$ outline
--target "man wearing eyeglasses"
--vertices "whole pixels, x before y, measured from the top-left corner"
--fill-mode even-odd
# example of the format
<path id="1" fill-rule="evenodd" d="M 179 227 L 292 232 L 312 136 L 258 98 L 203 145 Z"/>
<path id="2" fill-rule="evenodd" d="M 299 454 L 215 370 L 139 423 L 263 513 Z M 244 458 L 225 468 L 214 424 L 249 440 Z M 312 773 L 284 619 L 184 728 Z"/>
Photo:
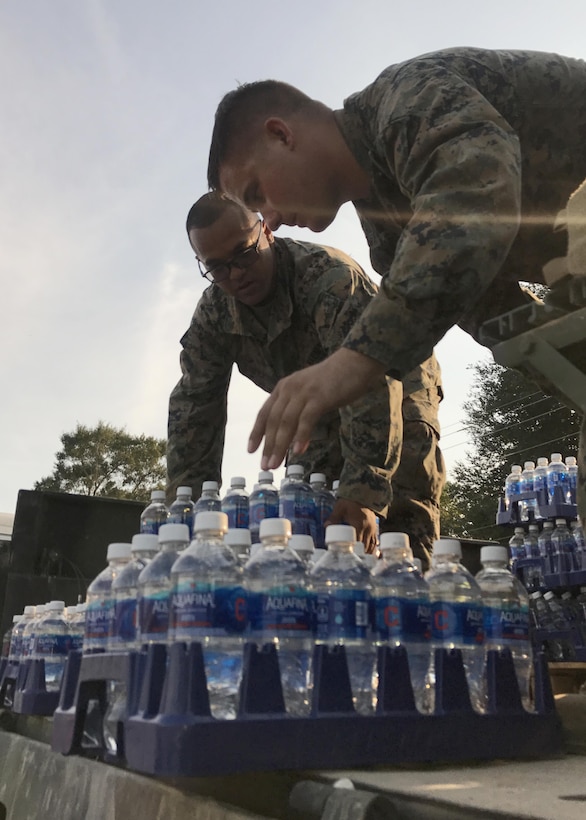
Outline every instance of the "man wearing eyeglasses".
<path id="1" fill-rule="evenodd" d="M 269 393 L 281 377 L 324 359 L 339 346 L 376 291 L 374 283 L 354 261 L 338 250 L 287 238 L 276 238 L 258 217 L 224 194 L 212 193 L 201 197 L 189 212 L 186 228 L 202 275 L 212 283 L 200 299 L 189 329 L 182 339 L 182 377 L 170 397 L 168 441 L 168 493 L 171 498 L 178 485 L 191 485 L 196 497 L 203 481 L 220 479 L 231 365 Z M 439 534 L 439 500 L 446 475 L 439 446 L 439 424 L 437 414 L 441 393 L 439 366 L 433 356 L 402 383 L 382 375 L 374 390 L 358 401 L 324 416 L 306 453 L 293 458 L 309 472 L 324 472 L 330 480 L 339 478 L 338 499 L 330 523 L 344 521 L 356 527 L 358 537 L 371 552 L 376 544 L 376 515 L 388 517 L 380 529 L 403 530 L 410 535 L 414 551 L 427 564 L 427 549 Z"/>

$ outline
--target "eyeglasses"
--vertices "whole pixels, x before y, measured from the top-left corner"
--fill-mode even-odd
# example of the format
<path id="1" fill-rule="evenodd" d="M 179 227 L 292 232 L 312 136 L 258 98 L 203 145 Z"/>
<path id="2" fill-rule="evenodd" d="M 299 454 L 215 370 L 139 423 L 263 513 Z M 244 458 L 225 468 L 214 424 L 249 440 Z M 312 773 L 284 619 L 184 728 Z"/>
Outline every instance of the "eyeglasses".
<path id="1" fill-rule="evenodd" d="M 255 243 L 249 247 L 235 255 L 229 260 L 217 264 L 208 269 L 205 268 L 200 259 L 196 257 L 199 269 L 202 276 L 214 284 L 218 284 L 230 278 L 232 268 L 246 269 L 252 266 L 258 258 L 260 252 L 259 247 L 262 234 L 263 220 L 258 220 L 259 232 Z"/>

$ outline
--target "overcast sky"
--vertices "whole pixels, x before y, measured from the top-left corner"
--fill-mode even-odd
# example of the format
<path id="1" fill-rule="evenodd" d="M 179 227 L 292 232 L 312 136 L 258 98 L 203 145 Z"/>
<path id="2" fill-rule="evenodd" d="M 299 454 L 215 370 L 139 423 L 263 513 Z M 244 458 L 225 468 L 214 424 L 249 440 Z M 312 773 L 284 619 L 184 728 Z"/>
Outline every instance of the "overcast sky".
<path id="1" fill-rule="evenodd" d="M 514 0 L 473 3 L 456 0 L 414 0 L 400 5 L 384 0 L 298 0 L 294 3 L 248 4 L 227 0 L 211 3 L 192 0 L 49 0 L 5 0 L 0 5 L 0 276 L 1 286 L 0 511 L 13 511 L 18 491 L 51 472 L 60 436 L 80 423 L 91 426 L 102 420 L 136 433 L 165 437 L 168 395 L 179 376 L 179 340 L 204 289 L 183 231 L 189 206 L 205 191 L 207 157 L 214 111 L 222 95 L 242 82 L 272 77 L 288 81 L 333 107 L 340 107 L 344 98 L 368 84 L 385 66 L 431 50 L 453 46 L 538 49 L 584 56 L 585 0 Z M 447 463 L 463 456 L 462 407 L 470 381 L 469 365 L 489 354 L 456 329 L 436 349 L 444 372 L 446 398 L 441 412 Z M 244 474 L 254 482 L 260 457 L 246 454 L 247 437 L 264 394 L 238 376 L 232 382 L 223 477 Z M 341 247 L 370 271 L 367 248 L 352 207 L 344 206 L 331 228 L 319 235 L 286 227 L 278 232 Z"/>

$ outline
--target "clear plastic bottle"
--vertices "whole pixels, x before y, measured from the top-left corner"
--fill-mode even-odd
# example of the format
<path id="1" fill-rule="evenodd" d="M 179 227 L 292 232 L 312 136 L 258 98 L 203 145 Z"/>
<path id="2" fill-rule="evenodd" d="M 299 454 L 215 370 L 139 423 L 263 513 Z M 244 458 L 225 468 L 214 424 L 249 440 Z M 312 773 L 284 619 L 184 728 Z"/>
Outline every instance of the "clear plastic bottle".
<path id="1" fill-rule="evenodd" d="M 535 628 L 551 633 L 555 629 L 552 618 L 552 615 L 545 599 L 539 591 L 530 594 L 530 612 L 532 621 Z M 564 650 L 561 642 L 552 637 L 546 639 L 544 644 L 549 660 L 558 662 L 564 660 Z"/>
<path id="2" fill-rule="evenodd" d="M 201 494 L 195 505 L 194 515 L 200 512 L 209 511 L 222 512 L 222 504 L 219 493 L 219 486 L 217 481 L 203 481 Z M 190 535 L 194 532 L 191 528 Z"/>
<path id="3" fill-rule="evenodd" d="M 537 589 L 541 589 L 544 584 L 543 572 L 541 562 L 534 562 L 536 563 L 525 567 L 523 573 L 523 581 L 528 591 L 532 591 Z M 538 544 L 539 532 L 539 525 L 532 523 L 529 527 L 524 539 L 524 545 L 525 553 L 527 558 L 540 558 L 539 543 Z"/>
<path id="4" fill-rule="evenodd" d="M 311 568 L 310 579 L 316 599 L 316 642 L 330 646 L 344 645 L 355 710 L 363 714 L 373 713 L 375 698 L 374 680 L 375 670 L 375 652 L 369 615 L 372 589 L 372 576 L 367 567 L 354 553 L 356 534 L 354 527 L 346 525 L 330 525 L 326 530 L 327 553 Z"/>
<path id="5" fill-rule="evenodd" d="M 378 645 L 404 646 L 408 654 L 411 681 L 416 702 L 420 711 L 427 712 L 431 708 L 427 677 L 430 655 L 430 609 L 428 585 L 414 565 L 408 534 L 387 532 L 380 535 L 380 550 L 382 557 L 373 573 L 374 626 L 375 640 Z"/>
<path id="6" fill-rule="evenodd" d="M 158 552 L 159 546 L 158 534 L 150 533 L 141 533 L 133 536 L 131 547 L 131 559 L 123 568 L 112 583 L 112 594 L 114 602 L 114 616 L 111 633 L 108 639 L 108 651 L 121 652 L 133 650 L 140 647 L 140 625 L 138 621 L 137 602 L 137 593 L 138 579 L 142 571 Z"/>
<path id="7" fill-rule="evenodd" d="M 165 503 L 165 492 L 162 490 L 153 490 L 151 493 L 151 500 L 140 515 L 140 532 L 150 534 L 158 534 L 159 527 L 167 522 L 169 512 Z"/>
<path id="8" fill-rule="evenodd" d="M 193 532 L 193 527 L 196 511 L 196 506 L 192 499 L 192 491 L 191 487 L 185 486 L 179 486 L 177 490 L 175 501 L 170 505 L 167 523 L 180 524 L 184 524 L 188 526 L 190 540 Z M 218 504 L 220 504 L 219 499 L 218 495 Z M 217 483 L 215 483 L 216 487 L 217 492 Z M 204 482 L 204 487 L 207 482 Z"/>
<path id="9" fill-rule="evenodd" d="M 537 513 L 540 518 L 544 517 L 541 507 L 545 504 L 547 506 L 548 499 L 547 480 L 547 475 L 548 459 L 545 457 L 539 457 L 533 475 L 533 488 L 537 495 Z M 540 498 L 542 503 L 540 504 Z"/>
<path id="10" fill-rule="evenodd" d="M 185 524 L 166 524 L 161 526 L 158 536 L 160 550 L 138 575 L 137 588 L 138 621 L 141 644 L 160 643 L 167 643 L 169 622 L 169 601 L 171 589 L 171 581 L 170 576 L 172 567 L 179 556 L 189 545 L 189 527 Z"/>
<path id="11" fill-rule="evenodd" d="M 315 512 L 314 497 L 310 485 L 303 480 L 304 470 L 302 466 L 293 464 L 287 467 L 286 476 L 279 495 L 279 518 L 290 520 L 293 534 L 302 534 L 311 535 L 315 540 Z"/>
<path id="12" fill-rule="evenodd" d="M 70 647 L 69 629 L 64 616 L 64 609 L 65 605 L 63 601 L 51 601 L 46 605 L 44 618 L 38 624 L 33 658 L 44 660 L 45 674 L 45 684 L 47 691 L 58 691 L 60 687 L 65 664 Z"/>
<path id="13" fill-rule="evenodd" d="M 570 456 L 566 456 L 565 461 L 568 478 L 568 486 L 566 494 L 566 503 L 571 504 L 576 504 L 576 500 L 578 472 L 577 460 L 576 457 Z"/>
<path id="14" fill-rule="evenodd" d="M 11 624 L 4 634 L 2 638 L 1 657 L 8 659 L 10 655 L 10 651 L 12 643 L 14 629 L 17 623 L 18 624 L 22 617 L 21 615 L 14 615 Z"/>
<path id="15" fill-rule="evenodd" d="M 472 705 L 475 710 L 482 712 L 485 703 L 484 668 L 484 656 L 483 603 L 481 590 L 473 576 L 461 563 L 461 543 L 454 539 L 443 539 L 434 541 L 431 568 L 425 577 L 429 585 L 431 612 L 431 643 L 432 652 L 429 675 L 430 686 L 435 687 L 435 649 L 457 649 L 461 650 Z"/>
<path id="16" fill-rule="evenodd" d="M 250 557 L 251 539 L 250 530 L 242 528 L 228 528 L 223 540 L 233 551 L 242 567 Z"/>
<path id="17" fill-rule="evenodd" d="M 524 468 L 521 474 L 520 485 L 520 493 L 534 492 L 534 484 L 533 480 L 535 467 L 534 461 L 525 461 Z M 535 520 L 537 516 L 537 500 L 533 498 L 531 499 L 525 499 L 519 502 L 519 508 L 520 520 L 526 522 Z"/>
<path id="18" fill-rule="evenodd" d="M 83 647 L 84 654 L 107 651 L 108 639 L 114 612 L 114 601 L 112 595 L 112 583 L 123 568 L 131 559 L 131 545 L 127 543 L 112 543 L 108 546 L 107 555 L 108 566 L 92 581 L 88 588 L 86 598 L 86 620 Z"/>
<path id="19" fill-rule="evenodd" d="M 554 573 L 565 573 L 577 568 L 582 568 L 576 566 L 577 562 L 575 556 L 575 542 L 564 518 L 557 518 L 555 521 L 556 526 L 551 535 L 552 549 L 552 568 Z"/>
<path id="20" fill-rule="evenodd" d="M 574 555 L 574 563 L 575 569 L 586 569 L 586 541 L 581 519 L 571 522 L 571 533 L 575 544 Z"/>
<path id="21" fill-rule="evenodd" d="M 308 570 L 315 551 L 315 547 L 313 539 L 310 535 L 292 535 L 288 545 L 296 552 L 296 553 L 300 558 Z"/>
<path id="22" fill-rule="evenodd" d="M 9 663 L 14 664 L 21 662 L 23 652 L 23 648 L 24 632 L 27 625 L 34 618 L 35 606 L 27 605 L 19 619 L 13 626 L 8 658 Z"/>
<path id="23" fill-rule="evenodd" d="M 247 626 L 246 594 L 243 585 L 242 567 L 232 549 L 224 543 L 223 537 L 227 530 L 228 520 L 226 513 L 204 512 L 196 514 L 195 539 L 174 564 L 171 573 L 170 638 L 177 641 L 198 641 L 202 645 L 211 713 L 217 719 L 234 719 L 238 709 L 238 696 L 242 671 L 243 636 Z"/>
<path id="24" fill-rule="evenodd" d="M 569 487 L 568 473 L 567 468 L 563 461 L 560 453 L 552 453 L 550 462 L 547 468 L 547 481 L 549 504 L 561 504 L 565 503 Z"/>
<path id="25" fill-rule="evenodd" d="M 536 558 L 540 556 L 538 540 L 539 536 L 539 525 L 531 523 L 533 524 L 529 524 L 528 531 L 525 536 L 524 542 L 525 546 L 526 557 L 531 558 Z"/>
<path id="26" fill-rule="evenodd" d="M 532 649 L 529 636 L 530 619 L 529 612 L 529 597 L 524 587 L 511 573 L 507 568 L 507 549 L 499 546 L 486 546 L 481 548 L 480 558 L 483 569 L 474 577 L 481 588 L 484 606 L 485 651 L 508 648 L 512 655 L 522 700 L 526 709 L 531 709 L 530 692 L 529 688 L 532 665 Z"/>
<path id="27" fill-rule="evenodd" d="M 522 470 L 521 465 L 511 465 L 511 472 L 507 477 L 505 481 L 505 505 L 507 510 L 512 510 L 512 496 L 517 496 L 520 492 L 520 488 L 521 474 Z"/>
<path id="28" fill-rule="evenodd" d="M 34 606 L 32 615 L 25 625 L 23 633 L 21 656 L 21 660 L 25 660 L 31 657 L 33 652 L 37 625 L 44 613 L 45 604 L 39 604 Z"/>
<path id="29" fill-rule="evenodd" d="M 513 535 L 509 541 L 510 567 L 513 574 L 516 570 L 516 566 L 518 561 L 526 557 L 525 546 L 525 532 L 523 527 L 515 527 Z"/>
<path id="30" fill-rule="evenodd" d="M 316 548 L 310 558 L 309 563 L 309 570 L 314 565 L 319 562 L 324 555 L 325 555 L 327 551 L 326 549 Z"/>
<path id="31" fill-rule="evenodd" d="M 71 647 L 72 650 L 78 651 L 82 650 L 85 631 L 85 614 L 87 606 L 84 602 L 75 606 L 75 612 L 69 620 L 68 625 Z"/>
<path id="32" fill-rule="evenodd" d="M 543 559 L 544 573 L 550 573 L 554 572 L 552 561 L 552 554 L 553 550 L 551 538 L 554 526 L 552 521 L 545 521 L 538 537 L 538 547 L 540 556 Z"/>
<path id="33" fill-rule="evenodd" d="M 249 525 L 249 495 L 245 488 L 246 484 L 246 479 L 241 476 L 231 477 L 230 487 L 223 499 L 221 503 L 221 508 L 228 518 L 228 525 L 229 529 L 235 529 L 237 528 L 248 529 Z"/>
<path id="34" fill-rule="evenodd" d="M 316 529 L 315 534 L 317 547 L 324 548 L 325 544 L 325 526 L 331 515 L 335 505 L 336 501 L 335 497 L 332 492 L 327 489 L 326 476 L 321 473 L 312 473 L 310 476 L 310 486 L 313 492 L 316 523 Z"/>
<path id="35" fill-rule="evenodd" d="M 252 543 L 260 543 L 260 522 L 266 518 L 275 518 L 279 517 L 279 492 L 273 482 L 273 473 L 269 471 L 260 471 L 258 475 L 258 482 L 254 487 L 249 499 L 249 524 Z"/>
<path id="36" fill-rule="evenodd" d="M 291 524 L 289 520 L 279 518 L 263 519 L 260 525 L 261 546 L 252 556 L 244 567 L 244 581 L 248 597 L 248 610 L 251 640 L 256 642 L 259 647 L 267 643 L 273 643 L 277 648 L 282 687 L 287 713 L 298 716 L 308 715 L 311 697 L 310 664 L 313 645 L 313 600 L 304 563 L 288 544 L 291 534 Z"/>

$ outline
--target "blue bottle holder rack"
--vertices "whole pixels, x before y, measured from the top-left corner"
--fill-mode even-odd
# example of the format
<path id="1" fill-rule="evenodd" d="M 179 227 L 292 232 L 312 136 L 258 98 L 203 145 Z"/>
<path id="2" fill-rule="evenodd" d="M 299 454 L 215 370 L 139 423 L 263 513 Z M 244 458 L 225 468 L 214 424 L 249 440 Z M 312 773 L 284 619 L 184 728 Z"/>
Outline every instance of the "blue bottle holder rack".
<path id="1" fill-rule="evenodd" d="M 544 558 L 540 557 L 520 559 L 515 563 L 514 571 L 517 577 L 530 592 L 537 591 L 544 591 L 562 588 L 575 587 L 586 585 L 586 569 L 575 570 L 559 573 L 552 573 L 547 571 Z M 542 578 L 543 582 L 539 587 L 532 587 L 528 585 L 527 580 L 531 575 L 538 575 Z"/>
<path id="2" fill-rule="evenodd" d="M 18 671 L 14 687 L 12 711 L 19 714 L 46 716 L 52 715 L 58 703 L 59 697 L 59 691 L 48 691 L 46 687 L 44 660 L 28 659 L 18 665 Z"/>
<path id="3" fill-rule="evenodd" d="M 570 628 L 562 630 L 554 630 L 536 629 L 532 630 L 531 638 L 535 652 L 544 652 L 547 658 L 550 653 L 549 642 L 557 642 L 568 647 L 569 657 L 565 658 L 564 661 L 579 662 L 586 662 L 586 633 L 577 626 L 571 626 Z M 549 660 L 555 660 L 552 656 Z"/>
<path id="4" fill-rule="evenodd" d="M 569 521 L 577 518 L 578 513 L 576 504 L 569 504 L 565 502 L 563 491 L 560 487 L 555 487 L 554 500 L 551 504 L 546 490 L 532 491 L 511 495 L 509 509 L 505 505 L 505 499 L 502 495 L 499 499 L 496 520 L 496 525 L 527 525 L 531 523 L 559 518 L 564 518 Z M 539 515 L 535 518 L 530 510 L 530 520 L 520 520 L 519 501 L 537 499 L 538 511 Z"/>
<path id="5" fill-rule="evenodd" d="M 117 655 L 86 656 L 70 653 L 53 727 L 52 749 L 65 754 L 83 754 L 83 726 L 90 700 L 105 701 L 107 680 L 123 680 L 127 688 L 127 717 L 118 724 L 118 762 L 138 772 L 162 776 L 207 776 L 259 770 L 360 767 L 414 761 L 548 757 L 562 750 L 561 726 L 555 708 L 544 654 L 535 657 L 534 691 L 535 713 L 523 709 L 510 651 L 490 652 L 487 663 L 488 712 L 482 715 L 472 710 L 461 653 L 457 650 L 436 650 L 436 703 L 434 715 L 417 712 L 410 680 L 407 654 L 404 648 L 381 647 L 378 654 L 379 684 L 376 713 L 366 716 L 354 713 L 344 647 L 316 647 L 314 657 L 314 686 L 310 716 L 294 717 L 285 714 L 276 647 L 246 644 L 239 711 L 235 720 L 218 720 L 211 717 L 201 644 L 177 644 L 168 647 L 153 644 L 147 651 Z"/>

